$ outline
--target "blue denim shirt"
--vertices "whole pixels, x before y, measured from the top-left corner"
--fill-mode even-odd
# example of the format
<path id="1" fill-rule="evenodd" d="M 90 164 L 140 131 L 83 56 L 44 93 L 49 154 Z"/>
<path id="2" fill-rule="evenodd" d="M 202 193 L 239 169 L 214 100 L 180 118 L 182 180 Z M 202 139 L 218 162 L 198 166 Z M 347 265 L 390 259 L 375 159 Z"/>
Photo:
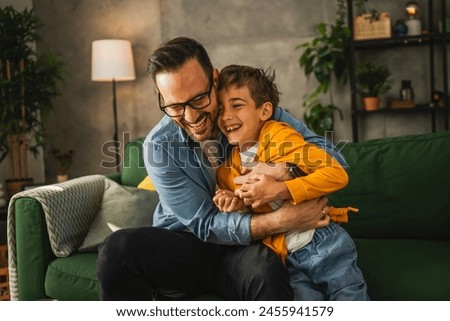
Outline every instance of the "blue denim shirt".
<path id="1" fill-rule="evenodd" d="M 251 240 L 250 225 L 251 214 L 219 212 L 212 199 L 215 194 L 216 178 L 207 159 L 204 155 L 198 143 L 194 141 L 168 117 L 165 117 L 153 128 L 146 138 L 143 146 L 145 166 L 150 177 L 159 194 L 160 201 L 154 213 L 153 225 L 173 230 L 189 230 L 202 240 L 222 244 L 249 244 Z M 296 119 L 283 109 L 277 107 L 273 119 L 288 123 L 304 137 L 306 141 L 313 143 L 325 149 L 339 161 L 342 165 L 346 165 L 344 158 L 331 142 L 317 135 L 307 128 L 305 123 Z M 219 156 L 220 162 L 224 160 L 232 148 L 228 143 L 224 135 L 221 135 L 219 147 Z"/>

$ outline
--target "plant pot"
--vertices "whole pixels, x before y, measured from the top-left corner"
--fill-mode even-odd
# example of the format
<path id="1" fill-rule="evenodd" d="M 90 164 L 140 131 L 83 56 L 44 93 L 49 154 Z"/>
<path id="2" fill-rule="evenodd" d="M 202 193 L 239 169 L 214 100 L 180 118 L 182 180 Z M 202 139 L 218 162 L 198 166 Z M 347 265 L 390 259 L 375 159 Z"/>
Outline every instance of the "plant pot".
<path id="1" fill-rule="evenodd" d="M 64 182 L 68 180 L 69 179 L 69 175 L 67 174 L 60 174 L 56 176 L 56 179 L 58 183 Z"/>
<path id="2" fill-rule="evenodd" d="M 380 98 L 378 97 L 364 97 L 363 100 L 363 102 L 365 110 L 371 111 L 376 110 L 379 108 L 380 104 Z"/>
<path id="3" fill-rule="evenodd" d="M 10 198 L 14 195 L 22 191 L 23 191 L 24 186 L 29 185 L 33 183 L 33 178 L 22 178 L 20 179 L 7 179 L 5 182 L 5 187 L 9 198 Z"/>

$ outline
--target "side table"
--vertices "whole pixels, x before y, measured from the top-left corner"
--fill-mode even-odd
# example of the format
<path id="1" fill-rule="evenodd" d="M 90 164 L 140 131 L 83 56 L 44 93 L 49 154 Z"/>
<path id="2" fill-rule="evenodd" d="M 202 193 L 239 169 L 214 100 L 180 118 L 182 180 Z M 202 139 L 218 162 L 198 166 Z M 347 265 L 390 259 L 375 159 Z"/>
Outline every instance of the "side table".
<path id="1" fill-rule="evenodd" d="M 6 237 L 7 229 L 7 206 L 0 208 L 0 245 L 7 244 L 7 235 Z"/>
<path id="2" fill-rule="evenodd" d="M 7 205 L 5 206 L 0 208 L 0 220 L 6 220 L 7 218 Z"/>
<path id="3" fill-rule="evenodd" d="M 5 245 L 0 245 L 0 301 L 10 301 L 9 280 L 8 263 L 7 250 L 7 246 Z"/>

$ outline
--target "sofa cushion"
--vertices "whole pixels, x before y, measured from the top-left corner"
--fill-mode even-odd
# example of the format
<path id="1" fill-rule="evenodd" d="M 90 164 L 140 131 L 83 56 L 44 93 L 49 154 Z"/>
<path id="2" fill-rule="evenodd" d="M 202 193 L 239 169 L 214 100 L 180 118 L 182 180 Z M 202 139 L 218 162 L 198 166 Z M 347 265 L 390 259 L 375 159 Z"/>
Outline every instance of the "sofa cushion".
<path id="1" fill-rule="evenodd" d="M 57 258 L 50 263 L 47 270 L 45 281 L 45 291 L 47 296 L 53 299 L 61 301 L 99 301 L 99 289 L 98 282 L 96 278 L 96 274 L 97 252 L 82 253 L 78 252 L 64 258 Z M 204 294 L 194 296 L 178 297 L 177 300 L 200 301 L 223 300 L 215 294 Z M 159 294 L 155 294 L 158 300 L 173 300 L 173 298 Z"/>
<path id="2" fill-rule="evenodd" d="M 96 276 L 97 253 L 76 253 L 68 257 L 55 259 L 49 264 L 46 275 L 45 282 L 45 293 L 51 298 L 62 301 L 67 301 L 72 300 L 76 301 L 93 300 L 99 300 L 99 294 L 98 283 Z"/>
<path id="3" fill-rule="evenodd" d="M 149 176 L 146 176 L 143 181 L 139 183 L 137 187 L 140 189 L 150 190 L 152 191 L 156 191 L 156 187 L 153 184 Z"/>
<path id="4" fill-rule="evenodd" d="M 358 265 L 364 274 L 368 287 L 369 297 L 373 300 L 450 300 L 450 245 L 450 241 L 415 240 L 395 239 L 355 239 L 358 256 Z"/>
<path id="5" fill-rule="evenodd" d="M 137 187 L 123 186 L 112 180 L 105 178 L 105 189 L 99 210 L 94 220 L 90 226 L 87 234 L 82 244 L 78 250 L 81 251 L 96 251 L 99 245 L 112 231 L 110 224 L 118 228 L 126 228 L 146 226 L 151 226 L 154 211 L 159 199 L 156 192 L 135 188 Z"/>
<path id="6" fill-rule="evenodd" d="M 349 165 L 348 172 L 350 180 L 348 186 L 342 190 L 329 196 L 330 204 L 337 206 L 351 206 L 359 208 L 360 212 L 356 215 L 351 215 L 349 223 L 344 226 L 353 237 L 374 238 L 413 238 L 436 239 L 450 239 L 450 171 L 448 167 L 450 163 L 450 131 L 437 133 L 389 138 L 347 144 L 342 150 Z"/>

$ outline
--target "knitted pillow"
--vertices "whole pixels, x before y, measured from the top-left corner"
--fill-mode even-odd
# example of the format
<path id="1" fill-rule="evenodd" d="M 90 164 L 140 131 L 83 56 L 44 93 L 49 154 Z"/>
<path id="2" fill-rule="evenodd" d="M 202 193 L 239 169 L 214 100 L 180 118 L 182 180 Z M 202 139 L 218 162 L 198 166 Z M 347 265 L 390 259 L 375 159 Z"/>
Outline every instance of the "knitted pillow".
<path id="1" fill-rule="evenodd" d="M 96 251 L 98 246 L 108 236 L 117 228 L 126 228 L 146 226 L 151 226 L 154 211 L 159 199 L 157 192 L 140 189 L 133 187 L 121 185 L 110 179 L 106 178 L 103 199 L 98 212 L 88 231 L 83 243 L 78 249 L 81 251 Z"/>

